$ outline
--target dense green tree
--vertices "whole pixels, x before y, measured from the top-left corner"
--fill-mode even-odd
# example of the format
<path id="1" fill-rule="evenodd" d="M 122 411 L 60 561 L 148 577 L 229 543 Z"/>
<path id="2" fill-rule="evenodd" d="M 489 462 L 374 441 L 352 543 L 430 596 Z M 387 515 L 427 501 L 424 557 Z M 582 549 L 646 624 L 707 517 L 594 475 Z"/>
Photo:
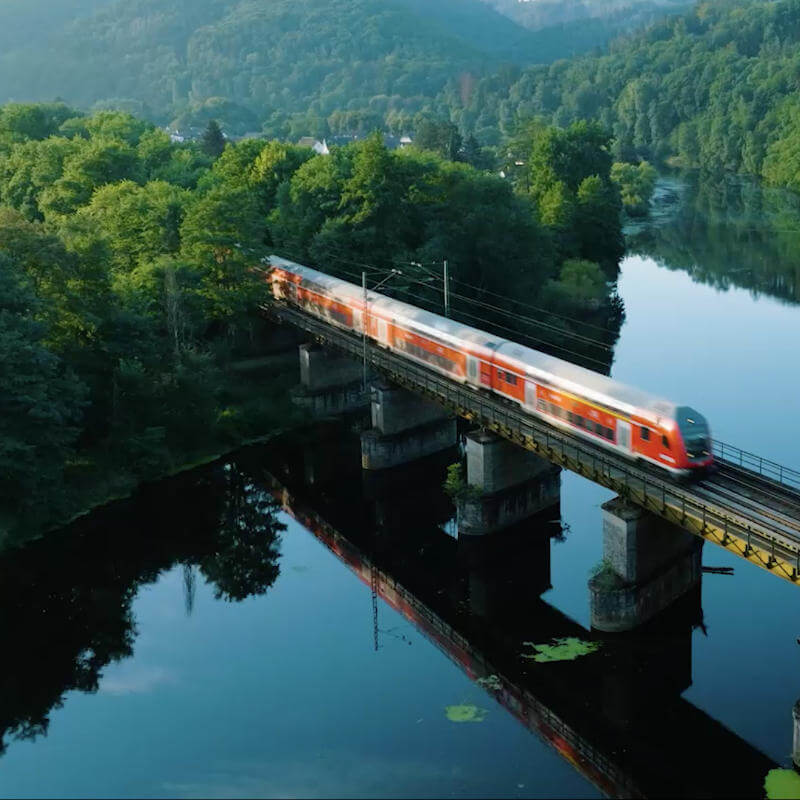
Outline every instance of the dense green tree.
<path id="1" fill-rule="evenodd" d="M 200 292 L 207 304 L 206 315 L 208 319 L 226 323 L 231 329 L 250 316 L 263 289 L 252 267 L 266 254 L 264 245 L 266 221 L 260 211 L 258 199 L 247 186 L 233 187 L 224 184 L 193 200 L 188 207 L 180 230 L 182 255 L 196 264 L 203 276 Z"/>
<path id="2" fill-rule="evenodd" d="M 62 104 L 28 104 L 10 103 L 2 107 L 0 114 L 0 144 L 44 139 L 58 132 L 61 125 L 65 120 L 75 115 L 75 111 Z"/>
<path id="3" fill-rule="evenodd" d="M 61 121 L 71 111 L 60 110 L 46 127 L 16 125 L 18 139 L 0 146 L 0 259 L 12 269 L 15 280 L 0 284 L 12 310 L 4 336 L 9 350 L 24 337 L 29 344 L 7 359 L 10 404 L 30 380 L 37 410 L 49 401 L 44 379 L 63 394 L 51 417 L 64 427 L 42 472 L 57 499 L 40 504 L 43 511 L 77 510 L 97 491 L 97 499 L 130 490 L 137 482 L 259 434 L 275 422 L 260 384 L 257 399 L 243 394 L 241 377 L 229 368 L 235 355 L 252 353 L 265 289 L 258 265 L 267 254 L 276 251 L 357 282 L 364 264 L 404 271 L 386 290 L 440 312 L 442 260 L 448 259 L 453 279 L 452 312 L 463 321 L 518 334 L 522 328 L 501 308 L 472 306 L 474 292 L 514 292 L 530 298 L 546 297 L 550 282 L 557 282 L 556 303 L 574 293 L 576 314 L 600 313 L 587 294 L 594 272 L 564 273 L 561 260 L 574 256 L 613 264 L 619 225 L 619 198 L 608 178 L 607 144 L 597 127 L 577 125 L 563 132 L 536 125 L 521 156 L 526 175 L 532 153 L 551 182 L 525 186 L 424 149 L 388 150 L 379 132 L 320 156 L 305 147 L 251 139 L 228 145 L 215 160 L 124 113 L 110 111 Z M 242 598 L 250 586 L 266 587 L 273 568 L 256 552 L 269 537 L 230 535 L 228 551 L 204 565 L 225 597 Z M 9 479 L 32 487 L 31 463 L 40 457 L 36 444 Z M 19 456 L 20 439 L 0 431 L 0 459 Z M 230 565 L 249 558 L 248 575 L 231 578 Z M 484 155 L 473 139 L 451 156 Z M 32 443 L 45 438 L 46 423 L 30 433 Z M 18 119 L 42 120 L 27 109 Z"/>
<path id="4" fill-rule="evenodd" d="M 118 273 L 129 273 L 137 266 L 154 260 L 163 255 L 178 253 L 180 246 L 180 229 L 189 196 L 186 190 L 162 181 L 154 181 L 141 186 L 131 181 L 123 181 L 101 187 L 95 191 L 89 204 L 78 210 L 78 217 L 88 219 L 107 240 L 112 258 L 112 270 Z"/>
<path id="5" fill-rule="evenodd" d="M 14 144 L 7 154 L 0 157 L 0 199 L 4 204 L 20 210 L 28 219 L 43 219 L 43 214 L 40 208 L 40 197 L 43 190 L 52 186 L 63 174 L 64 162 L 76 152 L 80 145 L 72 140 L 54 136 L 43 140 L 30 140 Z"/>
<path id="6" fill-rule="evenodd" d="M 6 253 L 0 252 L 0 377 L 3 387 L 0 401 L 0 529 L 8 530 L 10 513 L 30 510 L 43 503 L 59 507 L 64 501 L 59 495 L 65 461 L 69 458 L 79 432 L 85 392 L 80 382 L 64 363 L 44 345 L 46 329 L 36 318 L 43 316 L 24 270 Z"/>
<path id="7" fill-rule="evenodd" d="M 657 171 L 647 161 L 643 161 L 637 165 L 627 163 L 617 162 L 612 165 L 610 176 L 613 182 L 618 186 L 625 211 L 632 216 L 645 216 L 648 212 L 650 199 L 654 190 L 657 176 Z"/>
<path id="8" fill-rule="evenodd" d="M 437 153 L 442 157 L 449 160 L 458 160 L 461 152 L 463 141 L 457 127 L 451 122 L 444 120 L 426 119 L 421 120 L 415 132 L 414 142 L 417 147 L 424 150 L 429 150 Z"/>
<path id="9" fill-rule="evenodd" d="M 46 218 L 68 215 L 89 202 L 95 189 L 105 185 L 128 179 L 139 180 L 143 172 L 135 149 L 120 139 L 93 138 L 84 142 L 64 160 L 62 176 L 41 192 L 39 205 Z"/>
<path id="10" fill-rule="evenodd" d="M 201 141 L 201 146 L 205 154 L 212 158 L 217 158 L 225 151 L 226 141 L 217 121 L 212 119 L 208 123 L 203 133 Z"/>

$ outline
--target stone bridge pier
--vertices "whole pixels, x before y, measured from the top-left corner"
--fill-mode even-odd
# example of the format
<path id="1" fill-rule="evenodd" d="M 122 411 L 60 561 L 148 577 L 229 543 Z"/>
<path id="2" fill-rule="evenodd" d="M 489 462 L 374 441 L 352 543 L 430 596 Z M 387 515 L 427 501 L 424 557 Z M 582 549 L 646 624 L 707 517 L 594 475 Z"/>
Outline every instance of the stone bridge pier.
<path id="1" fill-rule="evenodd" d="M 382 382 L 372 385 L 371 398 L 371 413 L 372 429 L 361 433 L 362 468 L 366 470 L 382 470 L 401 465 L 454 447 L 457 442 L 456 420 L 438 405 L 422 399 L 409 391 Z"/>
<path id="2" fill-rule="evenodd" d="M 631 630 L 650 620 L 700 584 L 703 541 L 674 525 L 618 497 L 602 504 L 604 555 L 602 565 L 589 582 L 592 627 L 605 632 L 618 632 Z"/>
<path id="3" fill-rule="evenodd" d="M 316 344 L 303 344 L 299 346 L 300 369 L 300 385 L 293 390 L 292 397 L 294 403 L 308 410 L 315 416 L 322 416 L 345 413 L 367 408 L 369 402 L 368 393 L 364 391 L 362 386 L 363 368 L 361 362 L 349 357 L 339 355 Z"/>
<path id="4" fill-rule="evenodd" d="M 466 435 L 467 483 L 471 490 L 458 500 L 458 535 L 485 535 L 510 527 L 547 508 L 557 505 L 560 500 L 560 468 L 491 432 L 480 430 Z"/>

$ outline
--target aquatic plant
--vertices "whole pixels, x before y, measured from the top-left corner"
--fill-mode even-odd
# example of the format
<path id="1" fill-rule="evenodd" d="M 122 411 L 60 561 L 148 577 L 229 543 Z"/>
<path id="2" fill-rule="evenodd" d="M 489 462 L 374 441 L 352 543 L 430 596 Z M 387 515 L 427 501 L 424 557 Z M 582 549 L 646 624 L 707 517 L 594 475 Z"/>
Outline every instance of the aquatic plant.
<path id="1" fill-rule="evenodd" d="M 445 712 L 448 720 L 459 723 L 470 722 L 482 722 L 488 713 L 488 711 L 471 704 L 463 704 L 459 705 L 445 706 Z"/>
<path id="2" fill-rule="evenodd" d="M 553 644 L 536 644 L 532 642 L 524 642 L 523 644 L 534 649 L 535 653 L 522 653 L 520 657 L 541 663 L 559 661 L 574 660 L 579 657 L 590 654 L 599 649 L 601 643 L 584 641 L 574 637 L 553 639 Z"/>
<path id="3" fill-rule="evenodd" d="M 800 776 L 794 769 L 773 769 L 768 772 L 765 778 L 764 785 L 766 796 L 770 800 L 794 800 L 800 798 Z"/>

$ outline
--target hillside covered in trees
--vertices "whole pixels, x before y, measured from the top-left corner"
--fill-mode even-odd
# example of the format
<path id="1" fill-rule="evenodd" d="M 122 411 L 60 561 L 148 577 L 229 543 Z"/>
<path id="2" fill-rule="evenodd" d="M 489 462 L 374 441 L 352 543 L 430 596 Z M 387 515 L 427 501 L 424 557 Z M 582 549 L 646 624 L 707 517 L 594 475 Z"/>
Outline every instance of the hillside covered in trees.
<path id="1" fill-rule="evenodd" d="M 334 111 L 361 110 L 382 126 L 388 117 L 429 110 L 434 97 L 452 79 L 467 96 L 474 81 L 508 63 L 522 67 L 580 53 L 607 40 L 614 26 L 576 24 L 538 32 L 529 31 L 479 0 L 188 0 L 62 0 L 55 15 L 39 0 L 25 6 L 13 0 L 0 7 L 0 101 L 51 101 L 58 97 L 75 106 L 125 109 L 164 124 L 174 119 L 183 126 L 218 118 L 229 133 L 258 132 L 265 122 L 270 135 L 289 135 L 284 119 L 299 114 L 302 120 L 290 133 L 325 135 L 325 119 Z"/>
<path id="2" fill-rule="evenodd" d="M 381 269 L 404 266 L 408 299 L 437 308 L 441 295 L 410 269 L 410 262 L 429 264 L 447 255 L 464 297 L 487 290 L 539 302 L 578 317 L 611 321 L 608 340 L 613 345 L 620 314 L 607 288 L 622 253 L 619 192 L 612 180 L 608 136 L 585 122 L 562 130 L 534 124 L 520 131 L 515 144 L 532 169 L 510 181 L 422 150 L 388 151 L 377 134 L 324 155 L 283 142 L 246 139 L 231 146 L 210 135 L 204 143 L 174 144 L 166 133 L 133 116 L 107 111 L 84 117 L 63 104 L 6 106 L 0 109 L 0 429 L 0 532 L 14 531 L 21 518 L 29 528 L 69 515 L 91 500 L 127 492 L 134 484 L 267 432 L 290 419 L 280 376 L 248 381 L 235 366 L 241 359 L 261 355 L 263 281 L 253 267 L 275 251 L 357 281 L 364 262 Z M 606 370 L 614 347 L 606 343 L 593 357 Z M 555 350 L 570 327 L 547 326 Z M 481 324 L 492 322 L 484 312 L 460 306 Z M 507 310 L 494 324 L 509 326 Z"/>
<path id="3" fill-rule="evenodd" d="M 643 32 L 612 42 L 609 53 L 530 68 L 514 75 L 502 71 L 477 83 L 467 101 L 454 83 L 442 98 L 450 109 L 452 118 L 465 130 L 473 132 L 485 142 L 512 135 L 520 119 L 539 116 L 560 126 L 579 119 L 596 119 L 614 135 L 616 156 L 624 161 L 674 159 L 683 166 L 736 171 L 762 176 L 769 182 L 800 189 L 800 99 L 800 0 L 724 0 L 702 3 L 685 15 L 668 17 Z"/>

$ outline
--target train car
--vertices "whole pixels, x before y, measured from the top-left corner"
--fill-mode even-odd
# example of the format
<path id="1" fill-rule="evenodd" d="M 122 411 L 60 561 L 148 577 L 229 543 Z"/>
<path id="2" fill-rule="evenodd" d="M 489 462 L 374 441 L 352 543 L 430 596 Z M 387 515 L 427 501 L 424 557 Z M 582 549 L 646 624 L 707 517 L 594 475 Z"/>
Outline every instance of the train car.
<path id="1" fill-rule="evenodd" d="M 630 459 L 652 463 L 675 475 L 685 476 L 706 469 L 713 461 L 710 432 L 706 419 L 696 410 L 667 401 L 571 363 L 369 290 L 365 295 L 362 287 L 272 255 L 268 274 L 273 296 L 339 327 L 366 334 L 378 344 L 457 381 L 499 395 L 552 424 Z"/>

